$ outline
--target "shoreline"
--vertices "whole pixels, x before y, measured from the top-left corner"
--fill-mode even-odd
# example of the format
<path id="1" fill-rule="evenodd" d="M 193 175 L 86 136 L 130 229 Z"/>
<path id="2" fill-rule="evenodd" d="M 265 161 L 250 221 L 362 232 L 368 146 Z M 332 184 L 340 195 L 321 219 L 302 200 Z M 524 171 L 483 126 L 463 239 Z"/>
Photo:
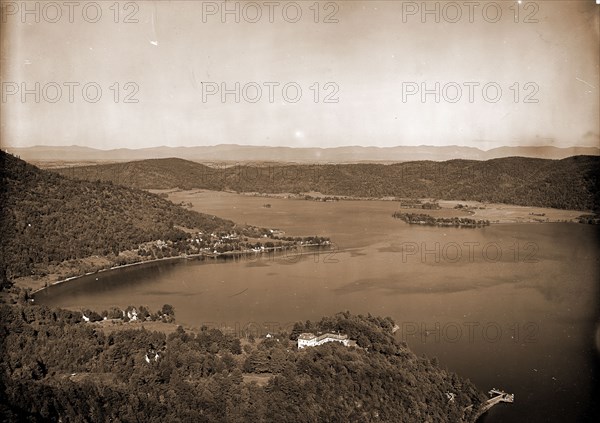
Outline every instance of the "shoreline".
<path id="1" fill-rule="evenodd" d="M 594 213 L 589 210 L 573 210 L 536 206 L 526 206 L 503 203 L 491 203 L 472 200 L 454 200 L 434 199 L 442 207 L 438 209 L 425 209 L 418 207 L 408 207 L 402 203 L 405 199 L 398 200 L 394 197 L 360 197 L 338 196 L 336 201 L 321 201 L 317 199 L 327 197 L 332 198 L 337 196 L 332 195 L 328 196 L 318 192 L 290 193 L 270 193 L 219 191 L 204 189 L 166 189 L 160 190 L 152 189 L 148 192 L 157 194 L 164 193 L 168 194 L 168 199 L 177 205 L 182 201 L 188 202 L 204 198 L 210 199 L 216 196 L 269 199 L 273 201 L 271 206 L 276 207 L 276 201 L 305 201 L 331 205 L 340 202 L 378 202 L 385 203 L 387 208 L 389 204 L 397 204 L 396 211 L 430 214 L 434 217 L 464 217 L 482 220 L 489 220 L 490 224 L 525 223 L 565 223 L 570 222 L 577 223 L 577 219 L 583 215 Z M 427 202 L 435 201 L 431 198 L 417 198 L 416 200 Z M 315 198 L 309 200 L 305 199 L 306 194 Z M 454 208 L 459 204 L 463 205 L 463 208 Z"/>
<path id="2" fill-rule="evenodd" d="M 207 258 L 217 259 L 221 257 L 225 259 L 236 256 L 257 255 L 262 255 L 265 253 L 276 253 L 278 249 L 283 253 L 285 249 L 281 247 L 270 247 L 260 251 L 245 250 L 241 251 L 230 251 L 222 253 L 200 253 L 187 255 L 183 255 L 171 257 L 166 257 L 113 266 L 109 268 L 105 268 L 79 275 L 73 276 L 53 282 L 37 289 L 31 291 L 31 295 L 35 295 L 53 286 L 60 285 L 72 281 L 96 274 L 145 264 L 151 264 L 166 261 L 171 261 L 188 259 Z M 300 247 L 322 247 L 318 244 L 308 244 L 307 245 L 303 245 Z M 301 256 L 305 254 L 305 252 L 296 252 L 293 256 Z M 331 244 L 326 245 L 330 246 Z"/>
<path id="3" fill-rule="evenodd" d="M 154 259 L 125 264 L 121 265 L 113 266 L 109 268 L 104 268 L 78 275 L 59 280 L 45 286 L 37 289 L 31 292 L 32 296 L 52 286 L 63 284 L 63 283 L 78 279 L 95 274 L 123 268 L 135 266 L 145 264 L 149 264 L 162 261 L 174 260 L 187 258 L 192 256 L 188 255 L 188 256 L 165 257 L 158 259 Z M 200 255 L 198 254 L 193 256 L 198 256 Z"/>

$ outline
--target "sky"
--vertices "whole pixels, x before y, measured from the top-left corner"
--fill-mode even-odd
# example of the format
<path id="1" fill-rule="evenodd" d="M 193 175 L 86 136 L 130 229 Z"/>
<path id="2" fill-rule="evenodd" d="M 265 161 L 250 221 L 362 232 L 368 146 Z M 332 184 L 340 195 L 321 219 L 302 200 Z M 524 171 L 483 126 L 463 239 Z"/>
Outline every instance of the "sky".
<path id="1" fill-rule="evenodd" d="M 234 144 L 300 147 L 458 145 L 488 149 L 505 146 L 553 145 L 557 147 L 600 146 L 600 6 L 594 1 L 476 1 L 472 2 L 350 1 L 243 2 L 161 1 L 122 1 L 116 9 L 115 1 L 77 2 L 75 7 L 63 2 L 14 2 L 2 0 L 1 59 L 2 104 L 0 133 L 2 146 L 77 145 L 103 149 Z"/>

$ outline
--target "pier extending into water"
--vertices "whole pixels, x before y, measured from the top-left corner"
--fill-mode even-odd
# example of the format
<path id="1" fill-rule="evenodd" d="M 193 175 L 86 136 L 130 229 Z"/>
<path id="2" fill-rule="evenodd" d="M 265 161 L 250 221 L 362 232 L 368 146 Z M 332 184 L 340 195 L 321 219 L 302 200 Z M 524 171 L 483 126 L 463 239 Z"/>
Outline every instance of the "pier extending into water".
<path id="1" fill-rule="evenodd" d="M 483 403 L 480 409 L 480 414 L 482 414 L 489 410 L 493 406 L 501 402 L 505 402 L 512 403 L 514 402 L 514 394 L 509 394 L 501 390 L 494 388 L 489 391 L 490 399 Z"/>
<path id="2" fill-rule="evenodd" d="M 484 414 L 495 405 L 502 402 L 513 403 L 514 401 L 514 394 L 510 394 L 503 391 L 499 389 L 494 388 L 489 391 L 490 399 L 489 399 L 481 405 L 477 413 L 472 421 L 475 422 Z M 464 411 L 470 410 L 473 406 L 466 407 Z"/>

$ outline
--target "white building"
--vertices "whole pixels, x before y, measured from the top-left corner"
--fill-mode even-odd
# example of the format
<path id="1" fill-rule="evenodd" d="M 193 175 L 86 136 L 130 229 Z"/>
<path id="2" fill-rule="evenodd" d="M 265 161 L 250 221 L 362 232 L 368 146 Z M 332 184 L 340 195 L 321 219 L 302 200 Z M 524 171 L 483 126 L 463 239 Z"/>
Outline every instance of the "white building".
<path id="1" fill-rule="evenodd" d="M 312 347 L 323 344 L 329 342 L 339 342 L 346 346 L 356 346 L 356 341 L 349 339 L 347 335 L 328 333 L 323 334 L 318 336 L 311 333 L 301 333 L 298 338 L 298 350 L 307 347 Z"/>

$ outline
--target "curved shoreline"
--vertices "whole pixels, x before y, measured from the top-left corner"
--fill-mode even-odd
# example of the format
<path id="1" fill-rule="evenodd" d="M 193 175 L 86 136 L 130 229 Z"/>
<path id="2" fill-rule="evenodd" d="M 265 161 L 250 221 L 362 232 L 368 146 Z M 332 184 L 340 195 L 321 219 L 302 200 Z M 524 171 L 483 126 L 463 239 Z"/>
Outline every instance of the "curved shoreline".
<path id="1" fill-rule="evenodd" d="M 187 256 L 166 257 L 158 259 L 154 259 L 125 264 L 121 265 L 113 266 L 109 268 L 104 268 L 82 274 L 82 275 L 73 276 L 63 279 L 54 282 L 45 286 L 32 291 L 31 295 L 34 295 L 53 286 L 58 285 L 71 281 L 95 274 L 123 268 L 135 266 L 145 264 L 149 264 L 158 262 L 163 261 L 183 259 L 193 257 L 189 255 Z M 199 254 L 194 255 L 194 257 L 201 255 Z"/>
<path id="2" fill-rule="evenodd" d="M 261 255 L 268 253 L 277 253 L 277 250 L 286 251 L 281 247 L 273 247 L 258 251 L 247 250 L 241 251 L 230 251 L 222 253 L 200 253 L 194 254 L 160 258 L 119 265 L 108 268 L 104 268 L 83 274 L 62 279 L 37 289 L 31 292 L 31 295 L 35 295 L 53 286 L 60 285 L 70 281 L 76 280 L 99 273 L 147 264 L 151 264 L 166 261 L 171 261 L 187 259 L 203 258 L 211 258 L 215 259 L 222 258 L 226 259 L 232 257 L 238 256 Z M 302 245 L 301 247 L 321 247 L 322 245 L 316 244 Z M 293 254 L 292 256 L 297 257 L 307 253 L 301 251 Z"/>

